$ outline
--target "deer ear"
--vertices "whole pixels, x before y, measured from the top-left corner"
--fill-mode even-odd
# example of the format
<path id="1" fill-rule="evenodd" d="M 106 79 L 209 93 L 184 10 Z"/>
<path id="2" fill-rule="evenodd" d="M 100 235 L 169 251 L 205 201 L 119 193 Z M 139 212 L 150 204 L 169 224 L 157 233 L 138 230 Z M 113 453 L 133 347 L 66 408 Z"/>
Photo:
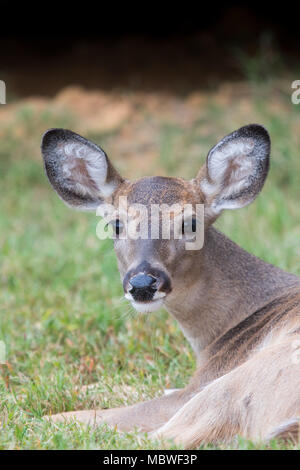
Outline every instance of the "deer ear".
<path id="1" fill-rule="evenodd" d="M 62 129 L 50 129 L 44 135 L 42 141 L 41 148 L 45 166 L 45 170 L 51 184 L 60 197 L 70 206 L 83 210 L 96 210 L 97 206 L 112 195 L 117 188 L 123 181 L 121 177 L 110 163 L 105 153 L 100 147 L 71 131 Z"/>
<path id="2" fill-rule="evenodd" d="M 269 169 L 270 144 L 270 138 L 268 133 L 264 127 L 256 124 L 250 124 L 235 131 L 222 139 L 217 145 L 212 148 L 207 157 L 205 170 L 199 171 L 198 179 L 205 198 L 205 202 L 208 211 L 213 216 L 217 216 L 223 209 L 236 209 L 247 205 L 253 201 L 262 189 Z"/>

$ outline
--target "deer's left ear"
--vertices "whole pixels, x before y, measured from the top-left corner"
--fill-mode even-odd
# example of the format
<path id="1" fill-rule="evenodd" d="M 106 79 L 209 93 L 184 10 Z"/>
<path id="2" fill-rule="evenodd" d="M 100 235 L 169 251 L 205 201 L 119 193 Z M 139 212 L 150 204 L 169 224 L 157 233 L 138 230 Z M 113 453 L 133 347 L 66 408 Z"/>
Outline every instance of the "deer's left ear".
<path id="1" fill-rule="evenodd" d="M 264 127 L 256 124 L 250 124 L 235 131 L 222 139 L 217 145 L 212 148 L 207 157 L 205 170 L 202 169 L 197 177 L 205 198 L 205 203 L 207 210 L 212 216 L 216 216 L 225 209 L 236 209 L 247 205 L 253 201 L 262 189 L 269 169 L 270 144 L 270 138 L 268 133 Z"/>

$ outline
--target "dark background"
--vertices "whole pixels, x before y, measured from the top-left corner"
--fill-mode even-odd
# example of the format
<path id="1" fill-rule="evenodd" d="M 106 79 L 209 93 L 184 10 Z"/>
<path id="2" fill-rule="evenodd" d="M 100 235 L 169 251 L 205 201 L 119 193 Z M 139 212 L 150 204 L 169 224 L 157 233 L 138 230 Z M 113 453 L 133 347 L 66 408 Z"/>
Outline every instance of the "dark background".
<path id="1" fill-rule="evenodd" d="M 74 83 L 79 83 L 87 88 L 118 89 L 168 90 L 183 94 L 192 89 L 214 86 L 222 80 L 239 80 L 243 78 L 244 72 L 241 62 L 245 57 L 266 56 L 267 62 L 278 56 L 286 69 L 298 67 L 300 46 L 299 9 L 289 4 L 275 3 L 270 5 L 257 2 L 239 4 L 235 2 L 219 5 L 214 2 L 199 2 L 174 4 L 142 2 L 138 4 L 97 2 L 21 2 L 3 1 L 1 5 L 1 52 L 0 75 L 10 83 L 10 93 L 16 96 L 41 95 L 53 95 L 64 86 Z"/>

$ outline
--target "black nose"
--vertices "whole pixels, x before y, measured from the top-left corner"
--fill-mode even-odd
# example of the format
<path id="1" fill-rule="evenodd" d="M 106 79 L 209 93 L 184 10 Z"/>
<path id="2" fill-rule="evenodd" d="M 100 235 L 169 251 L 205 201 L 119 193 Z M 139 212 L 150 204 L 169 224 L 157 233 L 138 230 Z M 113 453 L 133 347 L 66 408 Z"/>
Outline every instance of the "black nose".
<path id="1" fill-rule="evenodd" d="M 151 287 L 156 281 L 156 279 L 152 276 L 144 274 L 141 273 L 132 277 L 129 282 L 133 288 L 140 289 Z"/>
<path id="2" fill-rule="evenodd" d="M 152 300 L 154 294 L 157 289 L 154 285 L 157 281 L 155 277 L 145 274 L 141 273 L 134 276 L 130 279 L 129 283 L 131 287 L 129 291 L 135 300 L 140 301 L 147 301 Z"/>

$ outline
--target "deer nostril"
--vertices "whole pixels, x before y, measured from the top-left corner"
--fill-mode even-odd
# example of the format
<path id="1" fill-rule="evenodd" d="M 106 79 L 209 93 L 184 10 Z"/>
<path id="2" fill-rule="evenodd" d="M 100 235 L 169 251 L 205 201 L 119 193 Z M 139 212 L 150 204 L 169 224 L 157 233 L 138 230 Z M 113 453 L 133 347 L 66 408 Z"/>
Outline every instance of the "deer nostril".
<path id="1" fill-rule="evenodd" d="M 144 302 L 153 300 L 154 295 L 157 290 L 156 283 L 157 279 L 153 276 L 141 273 L 132 277 L 129 282 L 129 287 L 130 285 L 129 291 L 134 300 Z"/>
<path id="2" fill-rule="evenodd" d="M 141 273 L 132 277 L 129 282 L 130 285 L 132 289 L 145 289 L 150 288 L 155 290 L 156 289 L 154 285 L 157 279 L 152 276 L 144 274 Z"/>

